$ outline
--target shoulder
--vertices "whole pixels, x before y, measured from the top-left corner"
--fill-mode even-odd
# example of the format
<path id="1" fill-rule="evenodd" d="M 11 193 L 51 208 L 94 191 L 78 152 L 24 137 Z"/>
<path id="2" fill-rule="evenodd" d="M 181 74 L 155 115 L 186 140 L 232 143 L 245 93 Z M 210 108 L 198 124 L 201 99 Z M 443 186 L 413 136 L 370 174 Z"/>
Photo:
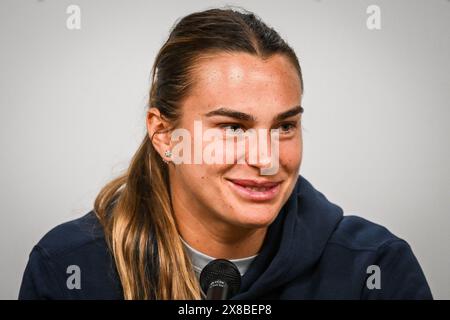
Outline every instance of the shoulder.
<path id="1" fill-rule="evenodd" d="M 92 211 L 77 219 L 58 225 L 47 233 L 43 237 L 34 247 L 30 254 L 28 262 L 24 272 L 18 299 L 122 299 L 120 283 L 112 256 L 105 240 L 103 229 L 94 212 Z"/>
<path id="2" fill-rule="evenodd" d="M 36 246 L 47 255 L 50 257 L 54 257 L 72 253 L 76 251 L 85 249 L 89 245 L 97 245 L 105 243 L 103 228 L 94 212 L 90 211 L 82 217 L 63 223 L 55 227 L 45 234 Z"/>
<path id="3" fill-rule="evenodd" d="M 358 216 L 345 216 L 340 223 L 329 241 L 329 245 L 340 248 L 334 252 L 341 256 L 352 257 L 349 259 L 359 265 L 364 272 L 356 272 L 356 274 L 371 275 L 365 282 L 361 298 L 366 299 L 433 299 L 432 294 L 424 273 L 409 243 L 395 235 L 385 227 Z M 379 285 L 376 289 L 367 285 L 367 281 L 372 281 L 380 276 Z"/>
<path id="4" fill-rule="evenodd" d="M 342 209 L 337 205 L 329 201 L 326 197 L 304 178 L 300 177 L 297 183 L 295 191 L 297 196 L 291 204 L 292 210 L 298 212 L 297 219 L 303 226 L 297 234 L 297 243 L 309 244 L 311 259 L 317 258 L 320 263 L 319 269 L 323 278 L 326 274 L 329 283 L 336 281 L 340 283 L 358 285 L 350 290 L 357 290 L 355 296 L 366 298 L 429 299 L 433 298 L 422 269 L 409 244 L 403 239 L 394 234 L 386 227 L 355 215 L 344 215 Z M 372 290 L 365 286 L 368 274 L 372 267 L 377 267 L 382 272 L 381 283 L 382 290 Z M 298 208 L 294 207 L 298 201 Z"/>
<path id="5" fill-rule="evenodd" d="M 370 221 L 358 216 L 352 215 L 346 215 L 341 220 L 330 239 L 329 244 L 335 244 L 353 250 L 361 250 L 376 251 L 385 246 L 396 243 L 401 243 L 406 244 L 406 242 L 392 233 L 389 229 L 379 224 Z"/>

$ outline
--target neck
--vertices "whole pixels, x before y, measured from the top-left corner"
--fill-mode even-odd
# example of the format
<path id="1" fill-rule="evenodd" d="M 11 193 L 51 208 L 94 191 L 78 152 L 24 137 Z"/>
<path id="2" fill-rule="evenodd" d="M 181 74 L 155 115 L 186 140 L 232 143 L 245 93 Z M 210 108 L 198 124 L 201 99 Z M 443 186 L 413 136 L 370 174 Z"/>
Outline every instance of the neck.
<path id="1" fill-rule="evenodd" d="M 258 254 L 262 245 L 267 229 L 267 228 L 242 232 L 238 235 L 235 229 L 232 230 L 228 228 L 216 228 L 211 225 L 205 226 L 203 223 L 191 221 L 190 225 L 183 224 L 179 224 L 179 231 L 181 236 L 185 242 L 198 251 L 210 257 L 228 259 L 228 260 L 245 258 Z M 184 215 L 181 219 L 177 214 L 177 220 L 187 221 L 185 219 L 193 219 L 192 215 Z M 224 235 L 233 234 L 233 237 L 225 236 Z"/>
<path id="2" fill-rule="evenodd" d="M 232 259 L 239 259 L 252 256 L 258 254 L 262 246 L 267 231 L 267 227 L 263 228 L 247 228 L 231 225 L 225 221 L 217 219 L 217 215 L 210 214 L 207 209 L 198 205 L 187 195 L 183 192 L 177 192 L 176 188 L 171 188 L 171 196 L 174 213 L 180 235 L 187 244 L 204 254 L 215 258 Z"/>

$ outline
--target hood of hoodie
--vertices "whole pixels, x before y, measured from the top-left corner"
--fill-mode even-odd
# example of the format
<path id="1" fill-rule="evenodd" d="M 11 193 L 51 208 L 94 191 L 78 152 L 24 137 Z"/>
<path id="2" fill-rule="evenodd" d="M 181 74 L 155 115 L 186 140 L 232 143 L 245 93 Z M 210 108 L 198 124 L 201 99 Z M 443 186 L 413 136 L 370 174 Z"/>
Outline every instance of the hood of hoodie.
<path id="1" fill-rule="evenodd" d="M 343 210 L 337 205 L 332 203 L 308 181 L 303 176 L 299 176 L 293 191 L 275 220 L 269 227 L 263 244 L 259 254 L 252 263 L 242 279 L 240 292 L 231 299 L 257 299 L 269 291 L 276 290 L 310 270 L 320 258 L 330 237 L 343 217 Z"/>

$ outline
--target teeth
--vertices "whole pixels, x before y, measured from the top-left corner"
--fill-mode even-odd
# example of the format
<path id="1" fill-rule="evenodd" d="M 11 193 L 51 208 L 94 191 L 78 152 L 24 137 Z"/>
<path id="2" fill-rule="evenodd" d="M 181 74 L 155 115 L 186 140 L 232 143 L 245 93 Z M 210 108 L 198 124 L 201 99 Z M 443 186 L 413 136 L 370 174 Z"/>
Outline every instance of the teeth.
<path id="1" fill-rule="evenodd" d="M 269 188 L 259 187 L 247 187 L 245 188 L 253 191 L 255 191 L 262 192 L 267 190 Z"/>

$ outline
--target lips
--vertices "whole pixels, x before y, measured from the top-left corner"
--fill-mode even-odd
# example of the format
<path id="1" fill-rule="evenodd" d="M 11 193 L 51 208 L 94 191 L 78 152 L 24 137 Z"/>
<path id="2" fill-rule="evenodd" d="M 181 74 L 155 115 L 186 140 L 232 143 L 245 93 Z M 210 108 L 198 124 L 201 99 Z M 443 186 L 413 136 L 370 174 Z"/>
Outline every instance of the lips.
<path id="1" fill-rule="evenodd" d="M 238 179 L 230 179 L 230 181 L 243 187 L 248 188 L 265 189 L 269 189 L 274 187 L 280 183 L 281 182 L 268 182 L 270 181 L 262 182 L 264 181 L 259 182 L 254 180 Z"/>
<path id="2" fill-rule="evenodd" d="M 261 181 L 245 179 L 227 179 L 230 185 L 235 192 L 240 196 L 246 199 L 256 201 L 265 201 L 270 200 L 274 198 L 278 195 L 280 188 L 281 181 Z"/>

